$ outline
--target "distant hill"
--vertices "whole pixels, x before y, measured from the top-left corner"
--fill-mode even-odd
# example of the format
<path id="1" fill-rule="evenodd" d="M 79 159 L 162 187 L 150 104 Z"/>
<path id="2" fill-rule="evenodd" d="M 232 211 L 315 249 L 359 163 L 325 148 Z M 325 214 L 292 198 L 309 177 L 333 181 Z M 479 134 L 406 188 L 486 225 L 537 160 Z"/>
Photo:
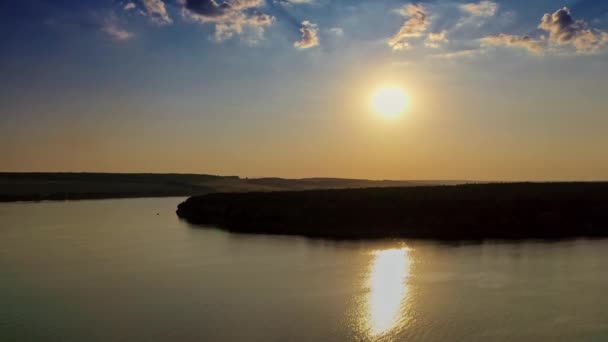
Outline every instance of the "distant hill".
<path id="1" fill-rule="evenodd" d="M 411 186 L 435 184 L 455 184 L 464 182 L 452 181 L 414 181 L 368 180 L 329 178 L 286 179 L 280 178 L 240 178 L 236 176 L 224 176 L 201 174 L 155 174 L 133 173 L 0 173 L 0 201 L 28 201 L 106 198 L 149 197 L 188 196 L 219 192 L 258 192 L 275 191 L 378 187 Z"/>

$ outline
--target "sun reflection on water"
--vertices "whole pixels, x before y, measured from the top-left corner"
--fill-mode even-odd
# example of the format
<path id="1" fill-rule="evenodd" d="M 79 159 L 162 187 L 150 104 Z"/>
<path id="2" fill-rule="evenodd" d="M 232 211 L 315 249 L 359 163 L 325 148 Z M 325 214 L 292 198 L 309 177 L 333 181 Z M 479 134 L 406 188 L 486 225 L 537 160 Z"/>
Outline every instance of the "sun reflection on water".
<path id="1" fill-rule="evenodd" d="M 407 312 L 407 308 L 403 307 L 406 302 L 408 294 L 408 288 L 407 281 L 410 271 L 410 264 L 409 249 L 405 247 L 403 248 L 381 250 L 373 252 L 373 260 L 370 267 L 368 279 L 369 292 L 366 305 L 366 329 L 371 337 L 379 337 L 387 334 L 399 326 L 405 324 L 407 317 L 404 317 L 404 312 Z"/>

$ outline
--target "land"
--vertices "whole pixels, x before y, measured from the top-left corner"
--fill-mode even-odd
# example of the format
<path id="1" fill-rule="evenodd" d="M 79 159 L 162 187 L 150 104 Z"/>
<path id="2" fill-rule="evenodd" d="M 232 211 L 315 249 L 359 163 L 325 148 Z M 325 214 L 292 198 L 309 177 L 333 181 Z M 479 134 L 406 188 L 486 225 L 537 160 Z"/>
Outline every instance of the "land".
<path id="1" fill-rule="evenodd" d="M 222 228 L 233 232 L 263 234 L 298 235 L 313 237 L 343 239 L 376 238 L 409 238 L 453 240 L 517 239 L 558 239 L 578 237 L 608 237 L 608 183 L 590 183 L 534 183 L 472 184 L 448 186 L 432 186 L 269 192 L 237 193 L 217 193 L 191 197 L 179 205 L 177 215 L 191 223 Z"/>
<path id="2" fill-rule="evenodd" d="M 460 181 L 412 181 L 372 180 L 325 178 L 286 179 L 278 178 L 241 178 L 237 176 L 224 176 L 200 174 L 147 174 L 125 173 L 0 173 L 0 202 L 18 201 L 68 200 L 143 197 L 193 196 L 218 192 L 254 192 L 321 189 L 409 186 L 436 184 L 454 184 Z"/>

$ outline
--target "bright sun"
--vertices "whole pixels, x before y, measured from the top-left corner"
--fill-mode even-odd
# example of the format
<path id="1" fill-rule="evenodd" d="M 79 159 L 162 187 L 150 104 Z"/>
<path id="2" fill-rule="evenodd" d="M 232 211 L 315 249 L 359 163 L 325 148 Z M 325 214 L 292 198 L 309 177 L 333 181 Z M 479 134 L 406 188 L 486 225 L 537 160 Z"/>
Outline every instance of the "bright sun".
<path id="1" fill-rule="evenodd" d="M 394 117 L 404 112 L 408 104 L 407 94 L 399 87 L 395 86 L 385 86 L 377 89 L 373 94 L 371 100 L 371 108 L 378 114 L 387 117 Z"/>

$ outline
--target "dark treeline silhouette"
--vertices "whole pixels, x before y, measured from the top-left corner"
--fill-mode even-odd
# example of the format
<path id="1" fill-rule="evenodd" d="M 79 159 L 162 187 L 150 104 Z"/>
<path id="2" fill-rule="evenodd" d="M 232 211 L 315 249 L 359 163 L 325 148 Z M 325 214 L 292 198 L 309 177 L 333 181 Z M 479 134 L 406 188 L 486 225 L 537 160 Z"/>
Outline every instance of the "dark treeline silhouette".
<path id="1" fill-rule="evenodd" d="M 191 223 L 216 226 L 235 232 L 297 235 L 332 238 L 387 238 L 398 237 L 451 240 L 506 239 L 556 239 L 576 237 L 608 237 L 608 182 L 590 183 L 518 183 L 407 187 L 277 192 L 233 193 L 217 193 L 192 197 L 179 205 L 177 214 Z"/>
<path id="2" fill-rule="evenodd" d="M 225 179 L 238 179 L 238 177 L 225 177 L 209 175 L 185 174 L 105 173 L 0 173 L 0 201 L 25 201 L 60 200 L 111 198 L 148 197 L 177 196 L 188 196 L 212 192 L 216 190 L 204 184 Z"/>
<path id="3" fill-rule="evenodd" d="M 106 198 L 147 197 L 172 196 L 189 196 L 217 192 L 283 191 L 288 190 L 300 190 L 338 188 L 353 188 L 399 186 L 409 186 L 435 184 L 447 184 L 464 183 L 456 181 L 414 181 L 370 180 L 327 178 L 285 179 L 281 178 L 241 178 L 237 176 L 221 176 L 201 174 L 159 174 L 137 173 L 0 173 L 0 201 L 28 201 Z"/>

